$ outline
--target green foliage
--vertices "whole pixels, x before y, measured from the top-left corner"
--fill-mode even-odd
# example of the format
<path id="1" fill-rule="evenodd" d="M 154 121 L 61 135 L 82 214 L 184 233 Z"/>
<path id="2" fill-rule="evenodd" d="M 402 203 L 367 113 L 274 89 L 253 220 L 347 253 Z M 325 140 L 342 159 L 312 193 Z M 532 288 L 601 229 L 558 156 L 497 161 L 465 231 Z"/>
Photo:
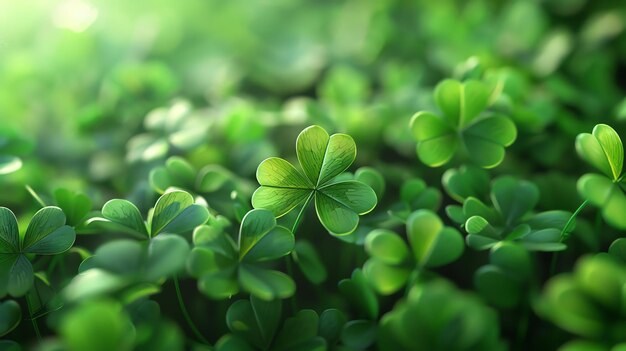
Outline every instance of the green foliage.
<path id="1" fill-rule="evenodd" d="M 100 300 L 84 304 L 75 309 L 64 319 L 63 323 L 60 327 L 60 331 L 65 347 L 69 350 L 132 350 L 135 337 L 135 332 L 130 319 L 119 304 L 108 300 Z"/>
<path id="2" fill-rule="evenodd" d="M 313 198 L 319 220 L 330 233 L 337 235 L 349 234 L 355 230 L 359 222 L 359 216 L 373 210 L 377 202 L 376 194 L 372 188 L 362 182 L 352 180 L 336 182 L 332 181 L 352 164 L 356 156 L 356 146 L 352 138 L 345 134 L 335 134 L 331 136 L 320 126 L 310 126 L 300 133 L 296 142 L 296 151 L 300 165 L 304 174 L 284 159 L 273 157 L 262 162 L 257 171 L 257 180 L 261 186 L 253 193 L 252 204 L 255 208 L 264 208 L 270 210 L 277 217 L 281 217 L 300 205 L 306 207 Z"/>
<path id="3" fill-rule="evenodd" d="M 3 336 L 7 334 L 17 327 L 22 317 L 22 313 L 21 309 L 19 305 L 16 301 L 12 300 L 7 300 L 0 303 L 0 336 Z"/>
<path id="4" fill-rule="evenodd" d="M 383 350 L 502 350 L 506 349 L 505 345 L 499 338 L 497 315 L 494 311 L 484 305 L 474 296 L 457 290 L 451 285 L 444 281 L 435 281 L 430 283 L 413 287 L 406 298 L 400 302 L 389 312 L 382 317 L 378 347 Z M 447 337 L 450 330 L 454 330 L 454 337 Z"/>
<path id="5" fill-rule="evenodd" d="M 624 291 L 626 284 L 626 268 L 615 259 L 606 254 L 582 257 L 576 264 L 573 273 L 565 273 L 552 278 L 547 284 L 544 290 L 540 306 L 541 313 L 562 328 L 574 334 L 586 339 L 598 341 L 602 344 L 615 345 L 626 341 L 623 330 L 626 326 L 626 321 L 623 309 L 619 307 L 623 305 Z"/>
<path id="6" fill-rule="evenodd" d="M 576 150 L 581 158 L 603 173 L 603 175 L 592 173 L 584 174 L 578 181 L 577 187 L 580 195 L 594 205 L 601 208 L 604 219 L 609 223 L 617 228 L 626 229 L 626 217 L 618 215 L 626 210 L 626 195 L 624 191 L 624 183 L 622 170 L 624 159 L 623 145 L 619 136 L 609 125 L 599 124 L 594 127 L 592 134 L 586 133 L 579 134 L 576 139 Z"/>
<path id="7" fill-rule="evenodd" d="M 406 222 L 410 214 L 415 211 L 421 209 L 427 209 L 433 211 L 437 211 L 441 205 L 442 199 L 441 192 L 436 188 L 426 186 L 428 185 L 421 179 L 417 178 L 413 178 L 403 182 L 400 191 L 400 202 L 393 205 L 389 213 L 405 222 Z"/>
<path id="8" fill-rule="evenodd" d="M 87 221 L 89 225 L 116 232 L 125 233 L 141 239 L 153 238 L 160 233 L 168 233 L 175 234 L 187 232 L 206 222 L 209 216 L 208 210 L 204 207 L 194 203 L 193 196 L 183 191 L 176 190 L 164 194 L 158 199 L 148 221 L 144 222 L 140 212 L 134 204 L 126 200 L 114 199 L 105 203 L 102 209 L 102 217 L 94 217 Z"/>
<path id="9" fill-rule="evenodd" d="M 228 298 L 237 293 L 240 288 L 263 300 L 270 300 L 289 297 L 295 292 L 295 285 L 291 277 L 281 272 L 263 267 L 261 263 L 275 260 L 289 254 L 294 248 L 294 236 L 287 228 L 276 225 L 276 219 L 270 211 L 261 209 L 255 209 L 247 213 L 241 224 L 237 243 L 219 227 L 206 225 L 197 227 L 193 235 L 194 245 L 187 263 L 188 270 L 191 275 L 198 278 L 198 288 L 209 297 L 216 299 L 223 299 Z"/>
<path id="10" fill-rule="evenodd" d="M 20 235 L 16 218 L 12 211 L 4 207 L 0 207 L 0 296 L 10 295 L 15 297 L 25 295 L 32 288 L 34 276 L 32 265 L 27 255 L 57 255 L 70 249 L 74 242 L 76 235 L 72 227 L 65 225 L 66 217 L 59 207 L 48 206 L 41 209 L 33 216 L 24 235 Z"/>
<path id="11" fill-rule="evenodd" d="M 492 168 L 501 163 L 504 158 L 505 153 L 504 149 L 512 144 L 516 139 L 517 131 L 514 123 L 507 117 L 497 114 L 483 113 L 488 106 L 493 93 L 484 83 L 478 81 L 470 80 L 463 83 L 455 80 L 444 80 L 435 87 L 434 98 L 438 108 L 443 112 L 443 116 L 424 111 L 416 113 L 411 120 L 411 130 L 417 142 L 417 153 L 420 160 L 425 164 L 431 167 L 439 167 L 449 162 L 456 153 L 461 152 L 466 154 L 473 163 L 484 168 Z"/>
<path id="12" fill-rule="evenodd" d="M 566 246 L 562 241 L 562 232 L 571 215 L 565 211 L 548 211 L 534 214 L 530 213 L 539 200 L 539 191 L 533 183 L 508 176 L 503 176 L 494 180 L 491 185 L 490 199 L 491 206 L 487 205 L 478 199 L 470 196 L 464 200 L 462 209 L 457 206 L 447 208 L 448 215 L 455 221 L 462 223 L 467 233 L 466 241 L 469 247 L 480 250 L 488 249 L 501 242 L 508 241 L 519 242 L 529 250 L 538 251 L 557 251 L 564 250 Z"/>
<path id="13" fill-rule="evenodd" d="M 379 293 L 386 295 L 391 294 L 405 286 L 413 269 L 427 267 L 435 267 L 448 264 L 456 260 L 462 255 L 465 246 L 461 234 L 453 228 L 444 226 L 440 218 L 434 213 L 428 210 L 418 210 L 410 215 L 406 224 L 407 237 L 410 245 L 410 249 L 403 239 L 393 232 L 380 229 L 372 231 L 366 239 L 365 248 L 371 257 L 364 265 L 364 273 Z"/>
<path id="14" fill-rule="evenodd" d="M 474 284 L 478 292 L 488 301 L 496 306 L 504 308 L 510 308 L 517 305 L 524 300 L 525 296 L 528 292 L 532 273 L 532 263 L 530 254 L 521 246 L 517 244 L 508 242 L 502 242 L 492 247 L 490 253 L 489 264 L 483 266 L 476 271 L 474 275 Z"/>
<path id="15" fill-rule="evenodd" d="M 0 2 L 0 350 L 127 350 L 150 351 L 333 350 L 625 350 L 626 237 L 623 134 L 626 109 L 624 75 L 626 17 L 620 1 L 555 0 L 533 1 L 246 1 L 23 1 Z"/>

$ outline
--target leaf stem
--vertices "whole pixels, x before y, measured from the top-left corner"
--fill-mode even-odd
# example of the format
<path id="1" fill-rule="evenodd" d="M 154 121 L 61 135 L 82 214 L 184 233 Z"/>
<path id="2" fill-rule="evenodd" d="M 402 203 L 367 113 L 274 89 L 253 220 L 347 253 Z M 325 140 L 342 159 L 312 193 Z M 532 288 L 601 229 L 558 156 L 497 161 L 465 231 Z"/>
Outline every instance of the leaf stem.
<path id="1" fill-rule="evenodd" d="M 315 191 L 312 191 L 310 195 L 307 198 L 299 212 L 295 220 L 291 230 L 294 236 L 299 226 L 303 219 L 305 211 L 313 198 Z M 288 275 L 293 279 L 294 278 L 293 265 L 293 259 L 291 254 L 287 254 L 285 258 L 286 267 Z M 295 294 L 290 297 L 290 303 L 293 315 L 298 311 L 297 302 Z"/>
<path id="2" fill-rule="evenodd" d="M 570 217 L 561 231 L 560 235 L 559 242 L 565 242 L 569 237 L 568 230 L 574 220 L 577 216 L 588 204 L 588 200 L 585 200 L 574 212 Z M 556 270 L 557 263 L 559 254 L 559 252 L 555 252 L 552 258 L 550 268 L 550 276 L 553 276 Z"/>
<path id="3" fill-rule="evenodd" d="M 191 329 L 197 338 L 205 344 L 210 346 L 210 344 L 206 338 L 201 334 L 199 330 L 195 324 L 192 320 L 188 312 L 184 303 L 180 289 L 178 277 L 176 274 L 173 278 L 176 292 L 179 305 L 182 313 L 188 325 Z"/>
<path id="4" fill-rule="evenodd" d="M 25 297 L 29 315 L 29 320 L 30 318 L 35 333 L 39 344 L 43 343 L 42 342 L 42 338 L 37 322 L 35 318 L 33 318 L 32 311 L 32 309 L 30 301 L 28 294 L 26 294 Z"/>
<path id="5" fill-rule="evenodd" d="M 306 200 L 298 214 L 294 223 L 291 230 L 294 236 L 304 216 L 304 214 L 315 193 L 313 190 Z"/>

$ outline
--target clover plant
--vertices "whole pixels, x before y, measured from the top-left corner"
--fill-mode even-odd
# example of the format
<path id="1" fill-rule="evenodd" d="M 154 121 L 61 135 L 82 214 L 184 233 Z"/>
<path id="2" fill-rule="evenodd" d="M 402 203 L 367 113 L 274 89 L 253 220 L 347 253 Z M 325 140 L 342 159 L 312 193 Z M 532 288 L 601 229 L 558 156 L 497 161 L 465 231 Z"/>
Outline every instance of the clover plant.
<path id="1" fill-rule="evenodd" d="M 516 139 L 517 131 L 514 123 L 507 116 L 484 112 L 488 106 L 493 92 L 483 82 L 472 80 L 462 82 L 448 79 L 439 83 L 435 89 L 434 98 L 443 116 L 423 111 L 416 113 L 411 120 L 410 128 L 417 142 L 417 155 L 422 162 L 431 167 L 439 167 L 449 162 L 455 154 L 462 153 L 478 166 L 485 168 L 493 168 L 503 161 L 505 153 L 505 148 L 511 145 Z"/>
<path id="2" fill-rule="evenodd" d="M 193 230 L 197 226 L 206 222 L 209 217 L 209 213 L 206 207 L 194 203 L 193 197 L 187 192 L 176 190 L 164 194 L 158 199 L 146 222 L 143 218 L 138 208 L 128 200 L 118 199 L 111 200 L 104 204 L 101 211 L 102 217 L 93 217 L 87 221 L 90 226 L 96 227 L 116 232 L 124 233 L 139 239 L 151 239 L 162 233 L 175 234 Z"/>
<path id="3" fill-rule="evenodd" d="M 260 186 L 252 196 L 252 205 L 256 208 L 264 208 L 269 210 L 277 217 L 281 217 L 300 205 L 305 209 L 313 199 L 318 218 L 325 228 L 332 234 L 343 235 L 353 232 L 357 227 L 360 215 L 370 212 L 376 206 L 377 200 L 376 194 L 372 188 L 361 182 L 352 180 L 334 182 L 334 178 L 342 173 L 353 163 L 356 156 L 356 146 L 352 138 L 345 134 L 335 134 L 331 136 L 320 126 L 311 126 L 300 132 L 296 142 L 296 152 L 302 171 L 298 170 L 289 162 L 281 158 L 272 157 L 265 160 L 258 167 L 256 176 Z"/>
<path id="4" fill-rule="evenodd" d="M 367 261 L 364 266 L 364 273 L 379 293 L 387 295 L 395 292 L 406 285 L 414 268 L 433 267 L 440 266 L 453 262 L 461 256 L 464 250 L 464 245 L 462 236 L 456 229 L 444 226 L 440 218 L 434 213 L 428 210 L 418 210 L 410 215 L 407 221 L 406 228 L 410 249 L 401 237 L 391 231 L 380 229 L 372 231 L 366 239 L 365 249 L 372 258 Z"/>
<path id="5" fill-rule="evenodd" d="M 385 350 L 503 350 L 507 348 L 499 336 L 497 316 L 495 311 L 486 306 L 475 296 L 459 291 L 449 283 L 442 281 L 435 281 L 422 285 L 413 287 L 406 298 L 402 300 L 389 312 L 382 317 L 378 348 Z M 451 330 L 455 330 L 454 337 L 446 337 Z"/>
<path id="6" fill-rule="evenodd" d="M 579 194 L 593 205 L 601 208 L 604 219 L 609 223 L 620 229 L 626 229 L 626 217 L 620 214 L 626 210 L 626 195 L 624 191 L 623 171 L 624 153 L 623 146 L 620 138 L 613 128 L 603 123 L 595 126 L 591 134 L 587 133 L 579 134 L 576 139 L 576 150 L 580 157 L 603 174 L 591 173 L 583 175 L 579 180 L 577 186 Z"/>
<path id="7" fill-rule="evenodd" d="M 264 262 L 271 261 L 289 254 L 294 248 L 294 237 L 289 229 L 277 225 L 275 217 L 269 210 L 256 209 L 247 213 L 242 222 L 239 231 L 239 236 L 236 243 L 230 236 L 217 228 L 209 226 L 198 226 L 194 232 L 194 247 L 189 257 L 188 264 L 188 269 L 191 275 L 198 277 L 198 286 L 201 291 L 211 298 L 220 299 L 228 298 L 237 293 L 240 288 L 264 300 L 289 297 L 295 292 L 295 285 L 292 279 L 284 273 L 260 266 Z"/>
<path id="8" fill-rule="evenodd" d="M 603 253 L 592 256 L 586 256 L 579 259 L 576 264 L 572 273 L 564 273 L 550 279 L 546 285 L 543 293 L 541 302 L 538 307 L 540 312 L 553 322 L 571 333 L 596 345 L 595 349 L 600 349 L 604 346 L 620 348 L 626 343 L 624 329 L 626 325 L 626 317 L 623 310 L 623 294 L 626 283 L 626 268 L 623 264 L 607 254 Z"/>
<path id="9" fill-rule="evenodd" d="M 11 210 L 4 207 L 0 207 L 0 258 L 0 296 L 24 296 L 32 286 L 34 278 L 33 267 L 29 258 L 30 254 L 37 255 L 55 255 L 67 251 L 74 243 L 76 236 L 74 229 L 66 224 L 66 217 L 61 208 L 50 206 L 41 209 L 31 219 L 23 236 L 19 232 L 17 219 Z"/>
<path id="10" fill-rule="evenodd" d="M 456 206 L 447 208 L 448 215 L 456 222 L 462 224 L 468 234 L 466 238 L 468 246 L 478 250 L 488 249 L 500 242 L 509 241 L 519 242 L 530 250 L 545 251 L 560 251 L 566 248 L 565 244 L 561 242 L 563 233 L 571 215 L 568 211 L 547 211 L 535 214 L 530 213 L 537 203 L 539 196 L 539 192 L 536 186 L 531 182 L 521 180 L 508 176 L 503 176 L 494 180 L 491 185 L 490 199 L 491 205 L 486 204 L 474 197 L 469 197 L 464 200 L 462 208 Z"/>
<path id="11" fill-rule="evenodd" d="M 625 12 L 621 1 L 552 0 L 538 1 L 219 1 L 88 1 L 0 1 L 0 350 L 275 351 L 359 351 L 363 350 L 488 351 L 512 350 L 625 351 L 626 345 L 626 188 L 622 136 L 626 129 Z"/>

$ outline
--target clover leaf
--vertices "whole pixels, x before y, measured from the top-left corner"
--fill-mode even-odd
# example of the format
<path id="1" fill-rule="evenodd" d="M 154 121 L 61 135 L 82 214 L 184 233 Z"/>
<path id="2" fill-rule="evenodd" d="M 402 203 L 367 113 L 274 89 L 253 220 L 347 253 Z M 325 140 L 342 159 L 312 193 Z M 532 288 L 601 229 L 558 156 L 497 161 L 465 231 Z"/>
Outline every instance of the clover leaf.
<path id="1" fill-rule="evenodd" d="M 481 113 L 487 108 L 491 93 L 487 86 L 479 81 L 469 80 L 463 83 L 455 80 L 447 79 L 438 84 L 435 89 L 434 98 L 439 108 L 443 112 L 443 116 L 423 111 L 417 113 L 411 118 L 410 127 L 414 137 L 417 141 L 417 155 L 422 162 L 431 167 L 437 167 L 448 163 L 456 153 L 463 152 L 475 164 L 484 168 L 493 168 L 502 162 L 505 154 L 505 147 L 509 146 L 515 141 L 517 134 L 516 126 L 509 118 L 502 115 Z"/>
<path id="2" fill-rule="evenodd" d="M 516 306 L 522 299 L 528 288 L 529 279 L 531 275 L 531 258 L 527 250 L 522 246 L 515 243 L 507 242 L 503 242 L 492 247 L 489 260 L 490 264 L 483 266 L 476 271 L 474 275 L 474 284 L 478 292 L 488 301 L 494 305 L 499 307 L 508 308 Z"/>
<path id="3" fill-rule="evenodd" d="M 12 211 L 4 207 L 0 207 L 0 298 L 8 294 L 12 296 L 23 296 L 32 287 L 34 278 L 32 265 L 27 255 L 31 254 L 40 255 L 53 255 L 65 252 L 72 246 L 75 240 L 75 232 L 73 228 L 65 224 L 67 218 L 59 207 L 48 206 L 39 210 L 32 218 L 23 237 L 20 236 L 16 217 Z"/>
<path id="4" fill-rule="evenodd" d="M 282 309 L 282 304 L 281 300 L 264 301 L 251 296 L 249 300 L 238 300 L 230 306 L 226 314 L 226 323 L 232 334 L 221 338 L 215 348 L 222 351 L 233 350 L 274 350 L 278 351 L 297 350 L 319 351 L 326 350 L 326 340 L 317 334 L 322 328 L 322 322 L 327 322 L 328 318 L 321 320 L 315 311 L 306 309 L 300 311 L 294 316 L 282 321 L 281 315 Z"/>
<path id="5" fill-rule="evenodd" d="M 620 229 L 626 229 L 626 216 L 622 216 L 626 208 L 626 183 L 623 172 L 624 152 L 621 139 L 614 129 L 604 124 L 597 124 L 591 133 L 580 133 L 576 139 L 576 149 L 580 157 L 603 173 L 603 175 L 592 173 L 585 174 L 578 181 L 577 186 L 579 194 L 592 204 L 600 208 L 606 222 Z"/>
<path id="6" fill-rule="evenodd" d="M 566 246 L 561 240 L 561 231 L 571 216 L 570 212 L 555 210 L 534 214 L 530 214 L 539 199 L 539 191 L 535 184 L 508 176 L 503 176 L 492 181 L 490 198 L 492 207 L 473 197 L 469 197 L 464 201 L 462 211 L 458 212 L 453 211 L 448 213 L 452 219 L 463 224 L 467 234 L 466 241 L 469 247 L 479 250 L 489 249 L 501 241 L 517 241 L 530 250 L 539 251 L 557 251 L 564 250 Z"/>
<path id="7" fill-rule="evenodd" d="M 284 273 L 264 267 L 263 263 L 272 261 L 289 254 L 294 248 L 294 236 L 287 228 L 277 225 L 275 217 L 269 210 L 255 209 L 245 215 L 241 224 L 237 243 L 221 230 L 206 225 L 196 228 L 194 235 L 194 242 L 195 246 L 191 252 L 188 262 L 188 270 L 192 276 L 199 278 L 198 283 L 199 289 L 208 296 L 215 299 L 224 299 L 236 294 L 240 288 L 264 300 L 289 297 L 295 292 L 295 285 L 292 279 Z"/>
<path id="8" fill-rule="evenodd" d="M 296 243 L 292 254 L 294 261 L 298 266 L 305 277 L 312 283 L 318 285 L 324 282 L 327 277 L 327 270 L 313 245 L 309 241 L 303 240 L 296 241 Z"/>
<path id="9" fill-rule="evenodd" d="M 624 286 L 626 286 L 626 269 L 623 264 L 608 254 L 603 253 L 592 256 L 586 256 L 579 259 L 576 264 L 572 273 L 561 274 L 552 278 L 547 282 L 537 309 L 541 316 L 546 317 L 562 329 L 590 340 L 594 340 L 609 345 L 626 342 L 626 339 L 622 331 L 626 321 L 623 311 L 624 301 Z"/>
<path id="10" fill-rule="evenodd" d="M 400 201 L 392 205 L 391 209 L 388 211 L 390 215 L 399 219 L 403 222 L 405 222 L 410 214 L 415 211 L 421 209 L 427 209 L 433 211 L 437 211 L 441 205 L 442 199 L 441 192 L 436 188 L 427 186 L 426 182 L 419 178 L 412 178 L 403 182 L 400 189 Z"/>
<path id="11" fill-rule="evenodd" d="M 143 239 L 153 238 L 160 233 L 180 234 L 189 231 L 206 222 L 209 217 L 209 213 L 206 207 L 194 203 L 193 197 L 187 192 L 176 190 L 162 195 L 157 201 L 147 224 L 144 221 L 138 208 L 129 201 L 121 199 L 113 199 L 104 204 L 102 211 L 102 217 L 95 217 L 88 220 L 88 224 L 96 226 L 116 232 L 125 233 Z"/>
<path id="12" fill-rule="evenodd" d="M 76 276 L 64 290 L 64 297 L 69 300 L 80 300 L 110 293 L 117 293 L 127 302 L 159 292 L 162 279 L 170 277 L 183 269 L 190 251 L 189 244 L 182 236 L 170 234 L 163 234 L 148 241 L 137 241 L 126 239 L 114 240 L 101 245 L 92 256 L 82 262 L 80 268 L 80 274 Z"/>
<path id="13" fill-rule="evenodd" d="M 318 217 L 323 226 L 331 233 L 337 235 L 349 234 L 355 230 L 358 224 L 360 215 L 370 212 L 376 206 L 377 200 L 376 193 L 368 185 L 356 180 L 336 181 L 332 180 L 346 170 L 353 162 L 356 156 L 356 147 L 352 138 L 345 134 L 335 134 L 331 136 L 320 126 L 310 126 L 301 132 L 296 141 L 296 153 L 304 174 L 286 160 L 274 157 L 264 160 L 258 167 L 256 176 L 260 186 L 252 196 L 253 207 L 269 209 L 276 217 L 281 217 L 303 203 L 305 207 L 313 198 Z"/>
<path id="14" fill-rule="evenodd" d="M 20 306 L 16 301 L 12 300 L 9 300 L 0 302 L 0 337 L 4 336 L 10 332 L 18 326 L 22 318 L 22 312 Z"/>
<path id="15" fill-rule="evenodd" d="M 497 314 L 490 308 L 486 306 L 475 296 L 458 290 L 445 280 L 436 280 L 427 283 L 414 286 L 409 292 L 407 297 L 396 304 L 393 309 L 382 317 L 380 324 L 378 343 L 378 349 L 406 351 L 414 350 L 505 350 L 506 346 L 499 336 L 499 324 Z M 454 337 L 450 337 L 450 330 L 454 330 Z"/>
<path id="16" fill-rule="evenodd" d="M 443 222 L 434 212 L 427 210 L 418 210 L 410 215 L 406 225 L 407 235 L 410 248 L 400 236 L 393 232 L 385 229 L 376 229 L 367 236 L 365 244 L 365 249 L 371 257 L 365 264 L 363 268 L 365 275 L 380 294 L 387 295 L 392 294 L 406 285 L 413 270 L 425 267 L 435 267 L 448 264 L 459 258 L 464 250 L 463 238 L 459 232 L 453 228 L 444 226 Z"/>
<path id="17" fill-rule="evenodd" d="M 457 169 L 449 169 L 442 175 L 442 184 L 447 194 L 455 200 L 462 203 L 466 198 L 471 197 L 482 199 L 486 198 L 489 192 L 490 186 L 490 181 L 489 174 L 484 169 L 469 165 L 464 165 Z"/>
<path id="18" fill-rule="evenodd" d="M 362 318 L 367 318 L 374 321 L 378 316 L 379 312 L 379 303 L 374 291 L 368 282 L 362 270 L 357 268 L 353 272 L 350 278 L 341 280 L 338 285 L 339 290 L 344 296 L 355 308 Z"/>
<path id="19" fill-rule="evenodd" d="M 166 160 L 165 164 L 154 168 L 150 171 L 149 180 L 151 187 L 157 192 L 161 194 L 166 193 L 169 189 L 174 188 L 182 189 L 199 193 L 208 193 L 217 191 L 223 188 L 228 184 L 235 185 L 233 180 L 237 177 L 227 169 L 219 165 L 208 165 L 203 167 L 199 171 L 186 160 L 178 156 L 172 156 Z M 236 186 L 231 186 L 228 188 L 233 188 Z"/>

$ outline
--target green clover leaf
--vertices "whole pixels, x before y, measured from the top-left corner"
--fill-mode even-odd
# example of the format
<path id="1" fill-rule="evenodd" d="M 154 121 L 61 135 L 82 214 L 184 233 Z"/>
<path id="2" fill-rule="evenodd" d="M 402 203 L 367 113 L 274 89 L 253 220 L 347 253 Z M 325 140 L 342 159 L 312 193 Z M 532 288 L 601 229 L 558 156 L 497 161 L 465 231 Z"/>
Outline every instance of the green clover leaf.
<path id="1" fill-rule="evenodd" d="M 26 255 L 30 254 L 45 255 L 55 255 L 68 251 L 75 241 L 75 232 L 73 228 L 65 224 L 67 218 L 59 207 L 48 206 L 39 210 L 32 218 L 23 237 L 20 237 L 17 220 L 12 211 L 4 207 L 0 207 L 0 298 L 8 294 L 12 296 L 21 296 L 27 293 L 33 285 L 34 278 L 32 265 Z"/>
<path id="2" fill-rule="evenodd" d="M 493 208 L 473 197 L 466 198 L 460 213 L 453 208 L 447 209 L 451 219 L 463 224 L 467 233 L 466 241 L 469 247 L 479 250 L 489 249 L 501 241 L 517 241 L 530 250 L 539 251 L 560 251 L 565 249 L 566 245 L 561 242 L 561 231 L 572 214 L 565 211 L 548 211 L 536 214 L 530 214 L 539 199 L 539 191 L 535 184 L 508 176 L 496 178 L 492 183 L 490 197 Z"/>
<path id="3" fill-rule="evenodd" d="M 622 216 L 626 208 L 626 183 L 622 172 L 624 157 L 623 145 L 619 136 L 609 125 L 599 124 L 594 127 L 592 134 L 586 133 L 579 134 L 576 139 L 576 149 L 580 157 L 603 173 L 603 175 L 591 173 L 585 174 L 578 180 L 577 187 L 579 194 L 590 203 L 600 208 L 606 222 L 620 229 L 626 229 L 626 216 Z"/>
<path id="4" fill-rule="evenodd" d="M 386 295 L 394 293 L 406 285 L 413 270 L 423 267 L 435 267 L 448 264 L 459 258 L 465 249 L 463 238 L 458 231 L 450 227 L 444 227 L 443 222 L 434 212 L 427 210 L 418 210 L 410 215 L 406 225 L 407 235 L 410 248 L 400 236 L 393 232 L 385 229 L 376 229 L 367 236 L 365 244 L 365 249 L 371 257 L 365 264 L 363 269 L 366 276 L 380 294 Z"/>
<path id="5" fill-rule="evenodd" d="M 626 286 L 626 269 L 623 264 L 608 254 L 603 253 L 592 256 L 585 256 L 578 260 L 571 274 L 561 274 L 550 279 L 545 286 L 538 308 L 538 312 L 566 331 L 593 340 L 616 343 L 624 341 L 623 335 L 620 331 L 624 324 L 623 304 L 624 298 L 624 286 Z"/>
<path id="6" fill-rule="evenodd" d="M 291 296 L 295 290 L 295 284 L 289 276 L 281 272 L 266 268 L 262 264 L 278 259 L 290 253 L 294 247 L 294 236 L 287 228 L 277 225 L 275 217 L 269 210 L 256 209 L 250 211 L 244 216 L 239 233 L 239 239 L 237 243 L 221 230 L 206 225 L 196 228 L 194 235 L 194 247 L 188 261 L 188 270 L 192 276 L 197 277 L 199 289 L 208 296 L 215 299 L 224 299 L 236 294 L 240 288 L 264 300 L 272 300 L 276 298 L 285 298 Z"/>
<path id="7" fill-rule="evenodd" d="M 403 182 L 400 189 L 400 201 L 392 205 L 389 214 L 399 219 L 403 222 L 406 222 L 410 214 L 415 211 L 421 209 L 427 209 L 433 211 L 437 211 L 441 205 L 442 199 L 441 192 L 437 188 L 427 186 L 426 182 L 419 178 L 412 178 Z"/>
<path id="8" fill-rule="evenodd" d="M 462 203 L 466 198 L 471 197 L 482 199 L 486 198 L 488 195 L 490 187 L 490 178 L 488 172 L 476 166 L 464 165 L 457 169 L 449 169 L 442 175 L 442 183 L 444 188 L 448 195 L 458 202 Z"/>
<path id="9" fill-rule="evenodd" d="M 407 298 L 396 304 L 392 310 L 384 315 L 381 320 L 378 339 L 378 349 L 403 351 L 416 350 L 505 350 L 506 346 L 503 341 L 499 339 L 499 327 L 498 316 L 496 312 L 483 304 L 481 300 L 475 296 L 459 290 L 445 280 L 438 279 L 424 284 L 415 285 L 408 293 Z M 454 330 L 454 338 L 449 337 L 450 330 Z"/>
<path id="10" fill-rule="evenodd" d="M 524 295 L 528 290 L 529 281 L 531 274 L 532 261 L 528 251 L 522 246 L 515 243 L 507 242 L 503 242 L 492 247 L 490 254 L 490 264 L 483 266 L 476 271 L 474 275 L 474 284 L 478 292 L 488 301 L 494 305 L 503 308 L 510 308 L 515 306 L 521 302 Z"/>
<path id="11" fill-rule="evenodd" d="M 190 251 L 189 244 L 182 236 L 170 234 L 162 234 L 148 241 L 137 241 L 126 239 L 114 240 L 101 245 L 92 256 L 82 262 L 80 267 L 81 273 L 75 277 L 64 290 L 64 296 L 69 300 L 80 300 L 115 292 L 119 292 L 127 302 L 159 292 L 161 280 L 172 276 L 183 269 Z"/>
<path id="12" fill-rule="evenodd" d="M 357 268 L 353 272 L 350 278 L 341 280 L 338 285 L 340 291 L 344 296 L 355 308 L 361 315 L 359 317 L 375 321 L 379 314 L 379 302 L 375 293 L 365 276 L 362 270 Z"/>
<path id="13" fill-rule="evenodd" d="M 18 326 L 22 318 L 22 312 L 20 306 L 16 301 L 12 300 L 9 300 L 0 302 L 0 337 L 4 336 L 10 332 Z"/>
<path id="14" fill-rule="evenodd" d="M 304 174 L 286 160 L 274 157 L 264 160 L 257 169 L 257 180 L 261 186 L 252 195 L 252 207 L 269 209 L 276 217 L 283 216 L 302 203 L 306 206 L 314 198 L 316 212 L 321 223 L 331 233 L 337 235 L 349 234 L 355 230 L 359 221 L 359 216 L 372 211 L 377 202 L 376 192 L 369 186 L 357 180 L 332 181 L 352 164 L 356 156 L 356 147 L 352 138 L 345 134 L 335 134 L 331 136 L 320 126 L 311 126 L 302 131 L 297 139 L 296 153 Z"/>
<path id="15" fill-rule="evenodd" d="M 516 126 L 508 117 L 494 114 L 481 114 L 487 107 L 491 93 L 487 86 L 479 81 L 470 80 L 463 83 L 449 79 L 439 83 L 435 90 L 434 97 L 439 108 L 443 112 L 443 116 L 423 111 L 417 113 L 411 118 L 410 127 L 414 137 L 417 141 L 417 155 L 422 162 L 431 167 L 437 167 L 448 163 L 459 150 L 463 150 L 472 162 L 483 168 L 493 168 L 502 162 L 505 154 L 505 147 L 509 146 L 515 141 L 517 134 Z"/>
<path id="16" fill-rule="evenodd" d="M 215 348 L 222 351 L 233 350 L 253 350 L 257 349 L 282 351 L 295 350 L 302 350 L 319 351 L 326 350 L 326 340 L 317 334 L 323 329 L 328 330 L 328 315 L 322 320 L 315 311 L 307 309 L 298 311 L 296 315 L 282 321 L 282 304 L 281 300 L 265 301 L 252 296 L 247 300 L 238 300 L 231 305 L 226 314 L 226 323 L 232 334 L 221 337 Z M 336 326 L 331 329 L 339 328 Z"/>
<path id="17" fill-rule="evenodd" d="M 165 164 L 154 168 L 150 171 L 149 180 L 151 187 L 158 193 L 163 194 L 172 189 L 182 189 L 198 193 L 211 193 L 219 190 L 225 188 L 229 191 L 243 185 L 248 186 L 248 184 L 244 183 L 231 172 L 222 166 L 213 164 L 202 167 L 199 171 L 186 160 L 178 156 L 172 156 L 166 160 Z"/>
<path id="18" fill-rule="evenodd" d="M 112 231 L 128 234 L 141 239 L 153 238 L 160 233 L 180 234 L 189 231 L 206 222 L 209 217 L 209 213 L 207 208 L 198 204 L 194 204 L 194 199 L 189 193 L 179 190 L 175 190 L 162 195 L 157 201 L 147 224 L 144 221 L 138 208 L 129 201 L 121 199 L 113 199 L 104 204 L 102 211 L 102 217 L 95 217 L 88 220 L 87 224 Z"/>

